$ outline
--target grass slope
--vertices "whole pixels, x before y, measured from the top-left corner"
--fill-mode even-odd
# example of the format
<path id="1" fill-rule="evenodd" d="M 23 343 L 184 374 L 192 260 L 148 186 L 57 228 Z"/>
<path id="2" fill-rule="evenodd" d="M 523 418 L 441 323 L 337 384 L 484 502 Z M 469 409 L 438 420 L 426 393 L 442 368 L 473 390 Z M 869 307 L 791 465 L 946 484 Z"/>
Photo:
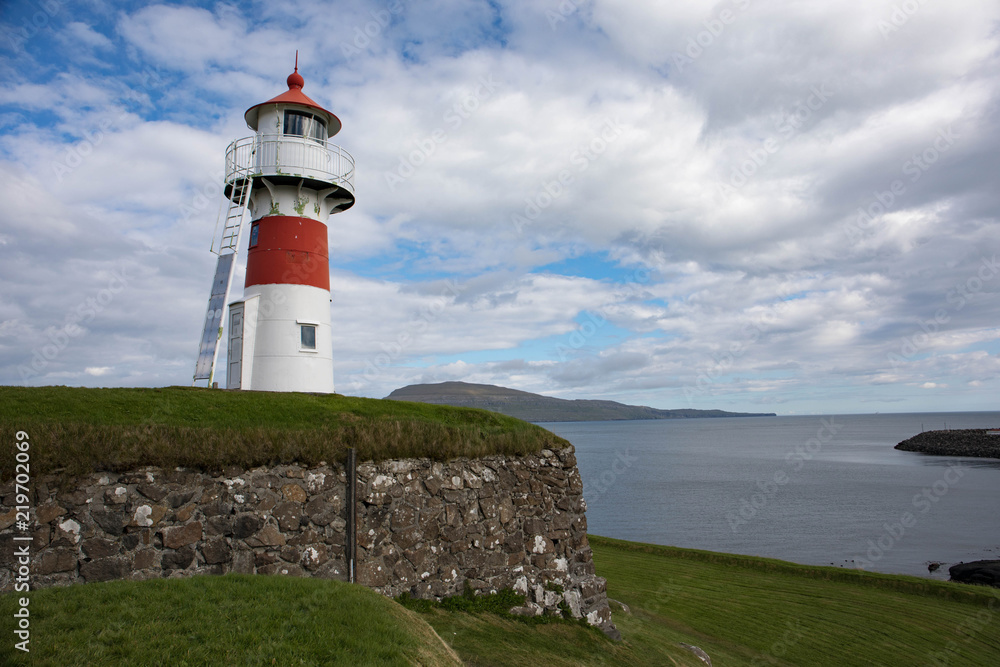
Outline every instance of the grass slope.
<path id="1" fill-rule="evenodd" d="M 121 665 L 169 665 L 173 667 L 192 665 L 461 665 L 452 650 L 416 614 L 364 587 L 333 581 L 271 576 L 228 575 L 217 577 L 89 584 L 31 592 L 31 654 L 14 649 L 12 640 L 0 643 L 0 663 L 5 665 L 96 666 Z M 16 603 L 14 593 L 0 597 L 0 617 L 11 619 Z"/>
<path id="2" fill-rule="evenodd" d="M 615 615 L 620 629 L 641 655 L 650 655 L 665 643 L 684 642 L 698 645 L 712 657 L 714 664 L 828 666 L 937 664 L 974 665 L 1000 665 L 1000 591 L 901 576 L 872 574 L 833 568 L 801 566 L 780 561 L 644 545 L 600 538 L 592 540 L 598 572 L 608 578 L 608 595 L 631 606 L 633 613 Z"/>
<path id="3" fill-rule="evenodd" d="M 469 665 L 495 666 L 532 664 L 563 665 L 705 665 L 679 644 L 697 645 L 708 653 L 714 665 L 739 666 L 780 665 L 785 666 L 955 665 L 992 667 L 1000 663 L 1000 591 L 908 577 L 865 573 L 834 568 L 802 566 L 775 560 L 639 544 L 591 536 L 597 572 L 608 579 L 608 596 L 629 606 L 631 614 L 612 604 L 614 621 L 625 638 L 621 643 L 612 642 L 596 631 L 569 625 L 528 626 L 489 614 L 428 613 L 423 616 Z"/>
<path id="4" fill-rule="evenodd" d="M 12 438 L 16 431 L 26 431 L 30 435 L 32 471 L 34 475 L 61 469 L 68 475 L 103 469 L 117 471 L 148 465 L 215 470 L 230 465 L 245 467 L 296 462 L 309 465 L 342 459 L 348 447 L 356 447 L 359 460 L 423 457 L 445 460 L 461 456 L 473 457 L 499 453 L 520 454 L 569 445 L 566 441 L 535 425 L 487 411 L 407 402 L 300 393 L 236 392 L 184 387 L 103 389 L 56 387 L 4 387 L 0 387 L 0 428 Z M 0 448 L 0 470 L 9 475 L 13 469 L 15 447 Z"/>
<path id="5" fill-rule="evenodd" d="M 31 592 L 32 652 L 29 660 L 8 641 L 0 643 L 0 664 L 67 665 L 272 665 L 338 665 L 455 664 L 454 653 L 467 665 L 492 666 L 536 664 L 569 667 L 579 665 L 705 665 L 680 644 L 693 644 L 708 652 L 716 666 L 808 666 L 915 665 L 994 666 L 1000 663 L 1000 591 L 914 578 L 799 565 L 773 560 L 656 546 L 591 537 L 598 573 L 608 578 L 608 595 L 630 606 L 630 614 L 613 604 L 614 619 L 625 640 L 615 643 L 596 630 L 568 620 L 537 624 L 493 613 L 461 611 L 468 606 L 414 605 L 426 610 L 417 614 L 364 588 L 327 580 L 239 576 L 91 584 Z M 0 596 L 0 628 L 8 635 L 17 593 Z"/>

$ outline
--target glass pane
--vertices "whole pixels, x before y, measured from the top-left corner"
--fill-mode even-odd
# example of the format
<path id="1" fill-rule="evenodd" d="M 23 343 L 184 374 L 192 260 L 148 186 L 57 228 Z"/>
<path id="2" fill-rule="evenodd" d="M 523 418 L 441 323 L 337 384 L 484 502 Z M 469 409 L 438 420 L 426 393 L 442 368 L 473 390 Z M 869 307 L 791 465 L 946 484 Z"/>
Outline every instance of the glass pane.
<path id="1" fill-rule="evenodd" d="M 311 120 L 311 127 L 310 136 L 319 141 L 326 141 L 327 136 L 325 123 L 318 118 L 314 117 Z"/>
<path id="2" fill-rule="evenodd" d="M 301 325 L 301 345 L 303 349 L 308 349 L 312 350 L 316 349 L 316 327 L 313 325 Z"/>
<path id="3" fill-rule="evenodd" d="M 309 120 L 309 116 L 298 112 L 290 111 L 285 111 L 284 134 L 289 135 L 304 136 L 305 132 L 305 125 L 307 120 Z"/>
<path id="4" fill-rule="evenodd" d="M 256 246 L 258 242 L 259 224 L 254 224 L 251 229 L 249 244 L 250 247 Z"/>

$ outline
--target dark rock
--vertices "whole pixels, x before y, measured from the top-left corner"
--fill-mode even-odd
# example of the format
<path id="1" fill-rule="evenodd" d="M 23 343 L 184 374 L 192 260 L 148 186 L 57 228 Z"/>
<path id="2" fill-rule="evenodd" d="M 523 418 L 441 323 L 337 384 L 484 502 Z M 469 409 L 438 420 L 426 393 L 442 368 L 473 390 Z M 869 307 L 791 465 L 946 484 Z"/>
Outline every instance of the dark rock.
<path id="1" fill-rule="evenodd" d="M 1000 560 L 981 560 L 968 563 L 960 563 L 949 568 L 950 580 L 963 583 L 986 585 L 1000 588 Z"/>
<path id="2" fill-rule="evenodd" d="M 232 572 L 244 574 L 252 574 L 254 571 L 254 555 L 252 551 L 246 550 L 234 551 L 231 567 Z"/>
<path id="3" fill-rule="evenodd" d="M 90 514 L 96 524 L 107 533 L 114 536 L 117 536 L 122 534 L 126 521 L 126 516 L 124 512 L 118 511 L 113 511 L 93 510 Z"/>
<path id="4" fill-rule="evenodd" d="M 242 539 L 248 538 L 254 534 L 262 527 L 264 522 L 262 518 L 256 515 L 250 514 L 243 514 L 237 516 L 235 521 L 234 532 L 235 537 Z"/>
<path id="5" fill-rule="evenodd" d="M 206 520 L 205 531 L 208 536 L 217 536 L 219 535 L 228 536 L 233 535 L 235 522 L 234 517 L 230 516 L 211 516 Z"/>
<path id="6" fill-rule="evenodd" d="M 195 557 L 195 552 L 192 546 L 186 546 L 176 551 L 164 553 L 161 559 L 161 565 L 163 570 L 174 569 L 186 569 L 193 561 Z"/>
<path id="7" fill-rule="evenodd" d="M 371 587 L 378 587 L 385 586 L 389 580 L 389 572 L 386 567 L 376 561 L 369 561 L 358 564 L 357 577 L 357 582 L 363 585 Z"/>
<path id="8" fill-rule="evenodd" d="M 138 484 L 136 488 L 139 493 L 154 502 L 158 502 L 168 495 L 168 491 L 166 488 L 152 484 L 145 483 L 141 484 Z"/>
<path id="9" fill-rule="evenodd" d="M 93 560 L 108 558 L 120 554 L 121 548 L 117 542 L 101 538 L 94 538 L 83 542 L 81 546 L 87 557 Z"/>
<path id="10" fill-rule="evenodd" d="M 340 503 L 320 497 L 315 497 L 305 504 L 304 510 L 310 521 L 317 526 L 325 526 L 331 523 L 337 518 L 340 507 Z"/>
<path id="11" fill-rule="evenodd" d="M 202 556 L 207 564 L 218 564 L 228 562 L 231 556 L 231 550 L 224 537 L 218 538 L 206 541 L 201 547 Z"/>
<path id="12" fill-rule="evenodd" d="M 990 435 L 986 429 L 959 429 L 961 430 L 927 431 L 903 441 L 896 445 L 895 449 L 934 455 L 1000 458 L 1000 435 Z"/>
<path id="13" fill-rule="evenodd" d="M 115 580 L 124 578 L 128 570 L 128 564 L 124 559 L 118 558 L 105 558 L 80 564 L 80 575 L 89 583 L 94 582 Z"/>
<path id="14" fill-rule="evenodd" d="M 161 568 L 161 561 L 160 552 L 155 549 L 142 549 L 135 553 L 133 560 L 133 570 L 137 571 L 156 568 Z"/>
<path id="15" fill-rule="evenodd" d="M 45 551 L 39 555 L 34 564 L 34 574 L 41 575 L 47 575 L 59 572 L 67 572 L 75 570 L 77 563 L 77 554 L 75 550 L 61 548 Z"/>
<path id="16" fill-rule="evenodd" d="M 166 496 L 167 502 L 171 508 L 176 509 L 186 504 L 194 497 L 197 492 L 197 490 L 178 490 Z"/>
<path id="17" fill-rule="evenodd" d="M 247 538 L 246 542 L 250 547 L 269 546 L 282 546 L 286 544 L 286 538 L 278 529 L 274 524 L 267 524 L 257 533 L 253 537 Z"/>
<path id="18" fill-rule="evenodd" d="M 202 513 L 207 517 L 214 517 L 220 515 L 229 515 L 232 511 L 232 504 L 224 502 L 220 500 L 215 500 L 201 506 Z"/>
<path id="19" fill-rule="evenodd" d="M 279 526 L 282 531 L 293 531 L 298 529 L 301 524 L 303 506 L 300 502 L 292 501 L 284 501 L 277 504 L 273 511 L 273 515 L 277 521 Z M 302 488 L 297 486 L 294 488 Z"/>
<path id="20" fill-rule="evenodd" d="M 167 528 L 162 531 L 164 548 L 176 549 L 193 543 L 201 539 L 202 535 L 202 526 L 201 522 L 194 522 L 179 527 Z"/>
<path id="21" fill-rule="evenodd" d="M 262 552 L 254 554 L 254 565 L 259 568 L 275 563 L 278 559 L 276 555 L 268 552 Z"/>
<path id="22" fill-rule="evenodd" d="M 129 533 L 122 536 L 122 545 L 125 549 L 130 551 L 136 548 L 142 540 L 142 535 L 135 533 Z M 143 533 L 148 535 L 148 530 Z"/>
<path id="23" fill-rule="evenodd" d="M 65 514 L 66 510 L 55 502 L 50 502 L 38 507 L 36 511 L 36 521 L 41 524 L 45 524 Z"/>

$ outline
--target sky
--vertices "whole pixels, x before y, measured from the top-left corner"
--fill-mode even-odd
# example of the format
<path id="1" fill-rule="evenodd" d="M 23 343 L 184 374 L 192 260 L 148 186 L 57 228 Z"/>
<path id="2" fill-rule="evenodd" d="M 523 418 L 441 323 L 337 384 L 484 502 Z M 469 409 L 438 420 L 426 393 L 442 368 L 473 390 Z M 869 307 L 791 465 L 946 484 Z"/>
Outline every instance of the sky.
<path id="1" fill-rule="evenodd" d="M 0 12 L 0 385 L 142 386 L 191 385 L 215 264 L 210 248 L 219 210 L 226 145 L 249 134 L 243 111 L 286 90 L 297 50 L 306 93 L 344 122 L 336 141 L 355 157 L 357 205 L 329 219 L 335 384 L 339 394 L 380 397 L 409 384 L 456 380 L 494 384 L 565 398 L 607 399 L 656 407 L 806 414 L 997 410 L 1000 393 L 1000 58 L 1000 3 L 976 0 L 906 0 L 655 2 L 633 0 L 258 2 L 105 2 L 101 0 L 5 0 Z M 245 248 L 234 279 L 233 300 L 242 294 Z"/>

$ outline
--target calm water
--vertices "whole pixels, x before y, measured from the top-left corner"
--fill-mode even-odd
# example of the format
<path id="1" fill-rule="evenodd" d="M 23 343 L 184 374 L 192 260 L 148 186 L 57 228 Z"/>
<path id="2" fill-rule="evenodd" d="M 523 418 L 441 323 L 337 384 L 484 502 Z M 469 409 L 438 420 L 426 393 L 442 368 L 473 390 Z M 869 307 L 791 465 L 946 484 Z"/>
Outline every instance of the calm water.
<path id="1" fill-rule="evenodd" d="M 929 456 L 893 450 L 898 442 L 928 429 L 1000 427 L 1000 412 L 978 413 L 906 414 L 598 422 L 566 422 L 541 424 L 574 444 L 584 485 L 589 531 L 599 535 L 667 545 L 778 558 L 801 563 L 842 566 L 947 579 L 947 564 L 982 559 L 1000 559 L 1000 460 Z M 946 563 L 937 573 L 929 575 L 927 565 L 931 560 Z"/>

